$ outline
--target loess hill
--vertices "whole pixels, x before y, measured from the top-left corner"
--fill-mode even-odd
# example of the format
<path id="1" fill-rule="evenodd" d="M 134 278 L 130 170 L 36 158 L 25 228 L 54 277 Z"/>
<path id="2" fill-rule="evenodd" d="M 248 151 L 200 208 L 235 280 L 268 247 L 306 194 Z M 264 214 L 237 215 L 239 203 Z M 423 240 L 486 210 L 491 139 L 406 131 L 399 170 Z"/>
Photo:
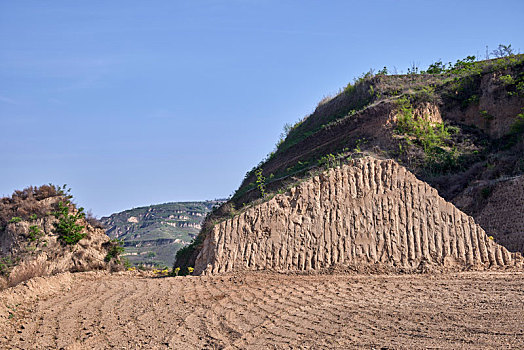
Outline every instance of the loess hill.
<path id="1" fill-rule="evenodd" d="M 471 57 L 446 66 L 437 61 L 424 72 L 389 76 L 385 69 L 377 74 L 366 73 L 334 97 L 322 100 L 312 114 L 288 128 L 274 151 L 249 172 L 232 198 L 208 216 L 198 237 L 178 254 L 175 266 L 195 266 L 198 271 L 218 272 L 245 269 L 305 270 L 331 268 L 338 265 L 370 264 L 405 269 L 417 269 L 421 263 L 441 266 L 484 267 L 514 264 L 524 250 L 524 55 L 512 55 L 494 60 L 476 61 Z M 379 178 L 375 178 L 377 169 L 381 169 Z M 396 169 L 389 174 L 384 168 Z M 409 174 L 397 179 L 398 173 Z M 388 181 L 398 184 L 389 188 Z"/>
<path id="2" fill-rule="evenodd" d="M 121 250 L 120 246 L 106 235 L 102 225 L 94 218 L 84 215 L 83 208 L 78 208 L 71 200 L 71 196 L 62 188 L 51 185 L 44 185 L 39 187 L 29 187 L 20 191 L 15 191 L 11 197 L 0 198 L 0 289 L 15 285 L 36 276 L 48 276 L 63 272 L 73 272 L 95 270 L 122 270 L 122 263 L 119 257 Z"/>

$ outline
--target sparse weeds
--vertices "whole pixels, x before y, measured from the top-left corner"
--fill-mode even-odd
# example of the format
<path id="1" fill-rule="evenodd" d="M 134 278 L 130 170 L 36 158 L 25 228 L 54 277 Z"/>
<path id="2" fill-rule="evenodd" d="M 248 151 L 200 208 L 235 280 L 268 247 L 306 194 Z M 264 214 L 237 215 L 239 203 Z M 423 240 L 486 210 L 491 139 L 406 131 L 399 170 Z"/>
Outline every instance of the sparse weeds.
<path id="1" fill-rule="evenodd" d="M 0 258 L 0 276 L 2 276 L 9 277 L 11 268 L 16 265 L 15 261 L 10 257 L 12 256 L 7 256 Z"/>

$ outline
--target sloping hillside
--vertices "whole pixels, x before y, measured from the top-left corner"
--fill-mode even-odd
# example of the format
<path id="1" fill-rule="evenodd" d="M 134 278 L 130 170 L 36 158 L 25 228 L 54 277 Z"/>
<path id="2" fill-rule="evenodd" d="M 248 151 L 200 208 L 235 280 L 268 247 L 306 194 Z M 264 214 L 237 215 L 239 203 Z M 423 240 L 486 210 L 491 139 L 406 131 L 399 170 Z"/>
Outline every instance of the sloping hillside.
<path id="1" fill-rule="evenodd" d="M 72 198 L 65 189 L 51 185 L 44 185 L 40 187 L 29 187 L 21 191 L 15 191 L 11 197 L 0 198 L 0 289 L 11 286 L 36 276 L 46 276 L 68 271 L 72 272 L 105 269 L 121 269 L 119 256 L 121 249 L 118 244 L 109 238 L 96 220 L 85 216 L 82 208 L 78 208 L 71 200 Z"/>
<path id="2" fill-rule="evenodd" d="M 182 247 L 188 244 L 199 232 L 202 222 L 209 211 L 215 206 L 222 204 L 222 200 L 199 202 L 175 202 L 136 208 L 113 214 L 108 217 L 101 218 L 107 233 L 110 237 L 122 240 L 125 250 L 125 255 L 129 262 L 135 265 L 171 266 L 174 261 L 176 252 Z"/>
<path id="3" fill-rule="evenodd" d="M 368 155 L 378 159 L 394 159 L 420 179 L 436 189 L 439 195 L 476 219 L 482 216 L 485 223 L 501 213 L 482 209 L 489 205 L 494 183 L 524 175 L 524 55 L 513 55 L 495 60 L 475 61 L 472 56 L 448 65 L 437 62 L 421 73 L 415 71 L 405 75 L 388 75 L 386 70 L 373 74 L 365 74 L 334 97 L 321 102 L 313 114 L 293 125 L 278 143 L 277 148 L 248 173 L 232 199 L 215 211 L 207 220 L 201 233 L 194 243 L 179 254 L 176 265 L 185 266 L 194 264 L 205 239 L 217 223 L 243 212 L 250 206 L 261 203 L 296 186 L 299 182 L 316 175 L 320 170 L 336 167 L 350 160 Z M 504 232 L 501 226 L 491 225 L 488 232 L 498 242 L 503 235 L 510 235 L 511 239 L 501 240 L 511 252 L 520 251 L 524 234 L 520 229 Z M 515 204 L 508 207 L 500 221 L 517 217 L 522 219 L 522 202 L 510 197 L 508 201 Z"/>

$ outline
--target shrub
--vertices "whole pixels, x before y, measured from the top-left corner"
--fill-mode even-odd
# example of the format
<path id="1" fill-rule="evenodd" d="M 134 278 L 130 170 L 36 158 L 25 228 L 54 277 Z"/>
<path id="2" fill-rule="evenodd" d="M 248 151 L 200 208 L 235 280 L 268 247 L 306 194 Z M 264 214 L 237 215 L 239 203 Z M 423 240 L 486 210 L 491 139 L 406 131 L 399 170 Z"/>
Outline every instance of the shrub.
<path id="1" fill-rule="evenodd" d="M 17 217 L 23 220 L 34 220 L 38 217 L 43 217 L 47 215 L 49 211 L 49 207 L 41 203 L 40 201 L 46 198 L 59 196 L 61 188 L 50 184 L 37 187 L 31 186 L 21 190 L 14 191 L 11 197 L 6 197 L 0 198 L 0 230 L 6 226 L 13 217 Z"/>
<path id="2" fill-rule="evenodd" d="M 112 239 L 110 242 L 111 245 L 106 256 L 105 255 L 104 261 L 109 262 L 114 259 L 115 259 L 117 263 L 120 263 L 120 258 L 119 260 L 120 255 L 124 252 L 124 248 L 122 244 L 122 241 L 118 239 Z"/>
<path id="3" fill-rule="evenodd" d="M 378 75 L 388 75 L 388 70 L 386 66 L 384 66 L 383 69 L 378 71 L 377 74 Z"/>
<path id="4" fill-rule="evenodd" d="M 510 128 L 511 133 L 514 134 L 519 134 L 524 133 L 524 112 L 519 114 L 518 114 L 515 119 Z"/>
<path id="5" fill-rule="evenodd" d="M 4 257 L 0 258 L 0 276 L 10 277 L 9 276 L 12 266 L 16 265 L 12 258 L 9 256 Z"/>
<path id="6" fill-rule="evenodd" d="M 105 229 L 105 227 L 94 215 L 91 211 L 87 211 L 87 212 L 85 217 L 88 224 L 95 228 Z"/>
<path id="7" fill-rule="evenodd" d="M 446 143 L 450 138 L 452 134 L 456 134 L 460 132 L 460 128 L 447 126 L 443 123 L 432 123 L 424 118 L 415 118 L 413 114 L 413 109 L 408 98 L 398 99 L 399 113 L 395 132 L 403 135 L 413 137 L 416 144 L 422 146 L 425 156 L 426 167 L 432 171 L 444 172 L 455 167 L 459 164 L 459 152 L 455 147 L 448 149 L 444 147 Z"/>
<path id="8" fill-rule="evenodd" d="M 515 81 L 512 76 L 508 74 L 509 75 L 504 75 L 499 77 L 499 81 L 503 83 L 505 85 L 510 85 L 515 84 Z"/>
<path id="9" fill-rule="evenodd" d="M 9 220 L 9 223 L 18 223 L 22 221 L 22 218 L 20 217 L 15 217 L 17 216 L 13 217 Z"/>
<path id="10" fill-rule="evenodd" d="M 82 232 L 84 230 L 85 226 L 77 224 L 77 221 L 85 217 L 83 210 L 83 208 L 79 208 L 76 213 L 72 214 L 69 213 L 69 208 L 70 202 L 68 201 L 64 204 L 61 200 L 58 204 L 58 209 L 53 215 L 59 220 L 54 223 L 55 229 L 61 241 L 69 245 L 74 245 L 78 243 L 81 239 L 85 238 L 87 234 Z"/>
<path id="11" fill-rule="evenodd" d="M 441 60 L 439 60 L 434 63 L 430 64 L 428 68 L 425 72 L 421 72 L 423 73 L 432 74 L 441 74 L 446 72 L 447 71 L 445 63 L 444 65 Z"/>
<path id="12" fill-rule="evenodd" d="M 318 164 L 323 167 L 327 170 L 331 168 L 333 168 L 337 165 L 337 161 L 335 155 L 331 154 L 327 154 L 318 160 Z"/>
<path id="13" fill-rule="evenodd" d="M 41 237 L 42 233 L 40 229 L 37 225 L 31 225 L 29 228 L 29 239 L 32 241 L 34 241 Z"/>
<path id="14" fill-rule="evenodd" d="M 481 195 L 483 199 L 487 199 L 491 194 L 493 190 L 492 187 L 483 187 L 481 191 Z"/>
<path id="15" fill-rule="evenodd" d="M 186 270 L 184 267 L 189 265 L 191 258 L 195 252 L 200 246 L 203 242 L 203 237 L 205 234 L 206 227 L 204 225 L 203 231 L 188 244 L 177 251 L 176 256 L 175 263 L 173 267 L 173 272 L 178 268 L 184 268 L 179 271 L 180 275 L 184 275 Z"/>
<path id="16" fill-rule="evenodd" d="M 513 49 L 511 48 L 511 44 L 507 45 L 499 44 L 497 49 L 493 50 L 492 53 L 494 56 L 498 58 L 512 56 L 514 53 Z"/>
<path id="17" fill-rule="evenodd" d="M 348 95 L 352 94 L 354 92 L 355 88 L 355 87 L 351 82 L 349 83 L 348 83 L 346 87 L 344 89 L 344 93 Z"/>
<path id="18" fill-rule="evenodd" d="M 423 146 L 425 153 L 429 153 L 436 147 L 442 146 L 445 140 L 449 139 L 450 134 L 443 123 L 432 123 L 424 118 L 419 118 L 415 119 L 413 115 L 413 109 L 407 100 L 399 100 L 401 113 L 398 120 L 396 130 L 399 133 L 414 136 L 419 143 Z"/>
<path id="19" fill-rule="evenodd" d="M 265 182 L 266 178 L 262 175 L 263 170 L 262 169 L 258 169 L 255 173 L 257 179 L 256 182 L 257 188 L 259 189 L 262 196 L 263 197 L 265 197 L 266 194 L 265 189 Z"/>

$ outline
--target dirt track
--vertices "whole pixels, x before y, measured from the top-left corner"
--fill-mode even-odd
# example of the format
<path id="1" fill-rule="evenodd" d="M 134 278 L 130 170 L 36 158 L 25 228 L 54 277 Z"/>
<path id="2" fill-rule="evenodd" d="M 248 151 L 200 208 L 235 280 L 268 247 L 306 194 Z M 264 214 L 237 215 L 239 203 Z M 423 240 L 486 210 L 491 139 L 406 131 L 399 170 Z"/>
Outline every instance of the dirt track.
<path id="1" fill-rule="evenodd" d="M 411 275 L 379 276 L 345 275 L 290 276 L 267 274 L 256 274 L 209 277 L 149 278 L 130 275 L 103 275 L 76 274 L 65 288 L 39 300 L 18 304 L 12 316 L 0 325 L 0 348 L 96 349 L 101 348 L 150 349 L 251 348 L 255 349 L 328 348 L 402 349 L 407 348 L 468 348 L 524 348 L 524 273 L 502 273 L 490 272 L 432 275 Z"/>

